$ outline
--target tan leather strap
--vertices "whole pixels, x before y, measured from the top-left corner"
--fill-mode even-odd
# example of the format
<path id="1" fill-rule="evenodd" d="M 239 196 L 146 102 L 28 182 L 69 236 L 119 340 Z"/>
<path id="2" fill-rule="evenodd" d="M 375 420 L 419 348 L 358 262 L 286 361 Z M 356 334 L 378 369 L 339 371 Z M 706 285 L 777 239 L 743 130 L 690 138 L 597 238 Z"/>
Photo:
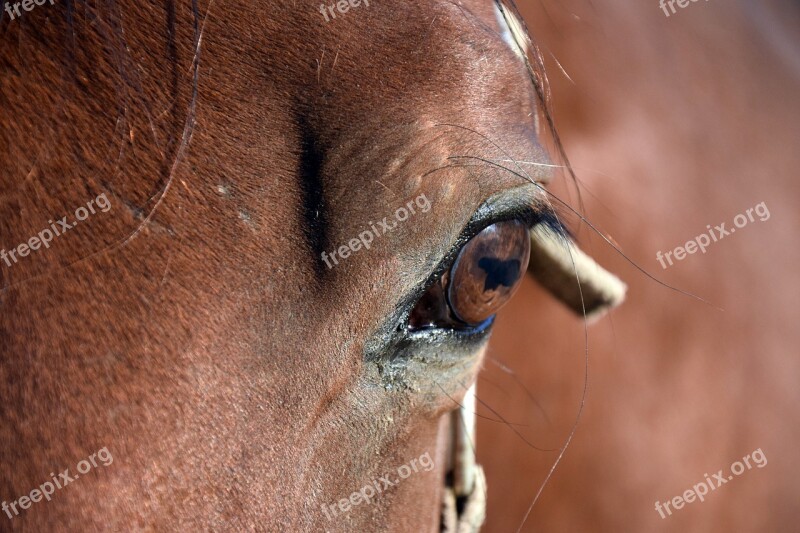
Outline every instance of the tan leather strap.
<path id="1" fill-rule="evenodd" d="M 443 499 L 442 520 L 442 531 L 449 533 L 477 533 L 485 518 L 486 510 L 486 482 L 483 470 L 476 462 L 474 446 L 476 421 L 476 387 L 474 383 L 467 391 L 461 407 L 450 415 L 451 437 L 449 459 L 449 468 L 451 484 L 445 487 Z"/>
<path id="2" fill-rule="evenodd" d="M 623 302 L 627 287 L 620 279 L 606 270 L 585 253 L 568 237 L 559 234 L 546 224 L 539 224 L 531 230 L 531 254 L 528 271 L 546 290 L 576 313 L 582 316 L 585 310 L 587 319 L 596 319 Z"/>

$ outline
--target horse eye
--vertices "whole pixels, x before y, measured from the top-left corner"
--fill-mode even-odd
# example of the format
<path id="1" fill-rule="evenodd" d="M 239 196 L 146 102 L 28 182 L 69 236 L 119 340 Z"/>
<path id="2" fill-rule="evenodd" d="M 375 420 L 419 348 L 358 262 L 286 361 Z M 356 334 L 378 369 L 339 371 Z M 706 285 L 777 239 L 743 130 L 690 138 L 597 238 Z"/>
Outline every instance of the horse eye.
<path id="1" fill-rule="evenodd" d="M 411 313 L 409 325 L 413 330 L 429 327 L 449 327 L 453 328 L 477 326 L 493 316 L 513 295 L 520 284 L 528 264 L 530 253 L 529 231 L 526 225 L 518 221 L 504 221 L 489 226 L 474 237 L 461 249 L 452 267 L 424 294 Z"/>

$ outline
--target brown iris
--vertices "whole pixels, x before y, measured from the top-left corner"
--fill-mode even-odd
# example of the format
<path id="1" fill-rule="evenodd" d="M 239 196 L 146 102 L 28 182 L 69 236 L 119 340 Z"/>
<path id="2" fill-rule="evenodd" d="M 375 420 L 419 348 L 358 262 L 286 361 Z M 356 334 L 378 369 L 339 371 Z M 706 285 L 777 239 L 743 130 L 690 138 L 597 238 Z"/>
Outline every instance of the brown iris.
<path id="1" fill-rule="evenodd" d="M 506 221 L 491 225 L 472 238 L 461 250 L 451 269 L 423 295 L 410 315 L 409 324 L 412 328 L 473 326 L 481 324 L 496 313 L 512 296 L 519 285 L 528 265 L 530 250 L 529 232 L 526 225 L 517 221 Z"/>

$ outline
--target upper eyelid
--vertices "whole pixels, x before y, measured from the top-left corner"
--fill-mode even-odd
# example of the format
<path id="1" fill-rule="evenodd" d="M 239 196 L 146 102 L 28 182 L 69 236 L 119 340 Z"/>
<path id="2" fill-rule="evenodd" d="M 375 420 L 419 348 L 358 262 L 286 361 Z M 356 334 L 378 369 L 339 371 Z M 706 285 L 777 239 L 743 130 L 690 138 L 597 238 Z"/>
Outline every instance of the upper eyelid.
<path id="1" fill-rule="evenodd" d="M 514 218 L 520 219 L 531 225 L 544 212 L 550 212 L 549 204 L 544 201 L 541 185 L 537 183 L 527 184 L 499 192 L 491 196 L 482 202 L 470 218 L 462 232 L 467 232 L 474 227 L 482 225 L 486 226 L 499 221 Z"/>

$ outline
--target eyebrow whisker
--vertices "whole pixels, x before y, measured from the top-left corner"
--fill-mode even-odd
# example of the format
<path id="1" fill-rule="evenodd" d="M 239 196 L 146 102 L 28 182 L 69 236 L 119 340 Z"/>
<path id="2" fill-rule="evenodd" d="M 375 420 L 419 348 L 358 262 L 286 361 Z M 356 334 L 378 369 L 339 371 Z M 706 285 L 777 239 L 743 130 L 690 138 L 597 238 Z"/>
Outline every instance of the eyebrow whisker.
<path id="1" fill-rule="evenodd" d="M 527 164 L 540 167 L 561 169 L 565 169 L 566 167 L 565 165 L 561 165 L 544 163 L 539 162 L 527 161 L 512 159 L 497 159 L 496 162 L 512 162 L 516 164 Z"/>
<path id="2" fill-rule="evenodd" d="M 577 217 L 599 236 L 631 265 L 651 280 L 666 288 L 702 302 L 712 307 L 720 309 L 701 297 L 668 284 L 662 281 L 650 273 L 627 256 L 617 244 L 616 244 L 583 215 L 556 195 L 549 191 L 539 183 L 531 179 L 530 176 L 523 175 L 509 168 L 487 159 L 475 156 L 457 156 L 461 158 L 467 158 L 479 160 L 489 165 L 501 168 L 523 179 L 527 179 L 538 188 L 546 195 L 553 198 L 561 205 Z"/>

